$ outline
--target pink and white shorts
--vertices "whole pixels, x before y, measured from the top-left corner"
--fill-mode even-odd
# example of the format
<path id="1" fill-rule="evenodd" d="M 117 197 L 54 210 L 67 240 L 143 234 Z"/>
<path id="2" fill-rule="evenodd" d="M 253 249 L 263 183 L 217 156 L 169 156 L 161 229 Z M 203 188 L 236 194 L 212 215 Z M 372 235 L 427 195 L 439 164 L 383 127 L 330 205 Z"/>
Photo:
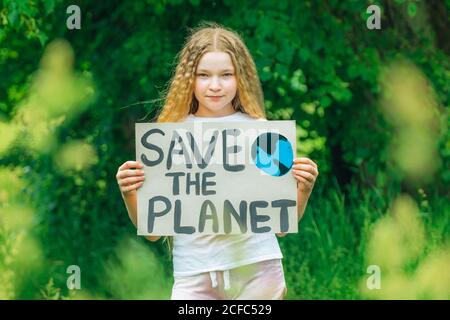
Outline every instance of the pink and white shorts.
<path id="1" fill-rule="evenodd" d="M 243 266 L 228 270 L 207 272 L 192 276 L 178 276 L 174 277 L 174 283 L 171 298 L 173 300 L 219 300 L 223 299 L 228 300 L 282 300 L 286 294 L 287 291 L 281 259 L 274 259 L 259 262 Z"/>

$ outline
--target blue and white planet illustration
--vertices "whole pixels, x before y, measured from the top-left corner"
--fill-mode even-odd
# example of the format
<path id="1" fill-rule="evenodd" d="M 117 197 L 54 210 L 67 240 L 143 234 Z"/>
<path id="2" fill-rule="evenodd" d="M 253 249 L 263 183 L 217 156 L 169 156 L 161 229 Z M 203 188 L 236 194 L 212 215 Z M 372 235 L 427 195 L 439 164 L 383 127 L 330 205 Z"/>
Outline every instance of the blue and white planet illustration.
<path id="1" fill-rule="evenodd" d="M 255 164 L 259 169 L 272 176 L 282 176 L 290 170 L 293 164 L 293 151 L 292 146 L 288 139 L 282 135 L 275 133 L 268 132 L 260 135 L 258 137 L 252 145 L 252 157 Z"/>

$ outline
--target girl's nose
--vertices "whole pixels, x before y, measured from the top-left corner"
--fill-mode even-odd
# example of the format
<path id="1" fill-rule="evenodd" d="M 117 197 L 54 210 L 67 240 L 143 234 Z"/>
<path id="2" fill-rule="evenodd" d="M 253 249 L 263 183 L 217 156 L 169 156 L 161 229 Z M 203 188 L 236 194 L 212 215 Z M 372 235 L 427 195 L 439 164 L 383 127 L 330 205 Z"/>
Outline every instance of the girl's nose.
<path id="1" fill-rule="evenodd" d="M 214 77 L 211 80 L 209 87 L 212 90 L 219 90 L 220 88 L 220 83 L 218 78 Z"/>

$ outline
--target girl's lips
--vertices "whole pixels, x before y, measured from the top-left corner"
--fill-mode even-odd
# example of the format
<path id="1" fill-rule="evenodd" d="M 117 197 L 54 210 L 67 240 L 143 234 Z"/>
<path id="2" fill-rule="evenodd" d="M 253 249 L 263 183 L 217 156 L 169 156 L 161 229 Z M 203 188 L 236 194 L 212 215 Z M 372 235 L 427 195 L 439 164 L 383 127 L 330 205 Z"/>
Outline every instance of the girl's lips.
<path id="1" fill-rule="evenodd" d="M 207 98 L 209 98 L 213 100 L 217 100 L 223 97 L 224 96 L 207 96 Z"/>

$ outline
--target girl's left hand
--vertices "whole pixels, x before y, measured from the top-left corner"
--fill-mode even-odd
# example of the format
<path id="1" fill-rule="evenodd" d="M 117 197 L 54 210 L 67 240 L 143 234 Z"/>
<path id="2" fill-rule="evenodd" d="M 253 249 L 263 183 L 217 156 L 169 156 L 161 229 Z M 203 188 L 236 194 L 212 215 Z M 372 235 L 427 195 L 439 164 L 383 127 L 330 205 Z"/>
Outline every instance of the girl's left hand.
<path id="1" fill-rule="evenodd" d="M 295 158 L 292 168 L 292 173 L 298 184 L 297 185 L 298 190 L 301 192 L 311 193 L 314 186 L 316 180 L 319 174 L 317 164 L 310 159 L 305 157 Z"/>

